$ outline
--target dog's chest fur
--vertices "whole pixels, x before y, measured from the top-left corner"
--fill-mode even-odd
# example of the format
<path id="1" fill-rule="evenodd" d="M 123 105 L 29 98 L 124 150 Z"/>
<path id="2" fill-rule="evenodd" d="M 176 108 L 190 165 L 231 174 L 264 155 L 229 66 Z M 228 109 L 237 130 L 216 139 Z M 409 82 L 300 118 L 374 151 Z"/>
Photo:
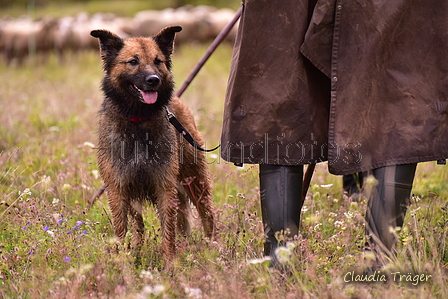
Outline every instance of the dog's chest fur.
<path id="1" fill-rule="evenodd" d="M 167 119 L 166 114 L 162 111 L 152 116 L 150 120 L 136 123 L 127 118 L 118 115 L 107 110 L 100 114 L 100 127 L 102 128 L 99 133 L 99 152 L 100 162 L 102 155 L 110 157 L 110 166 L 113 172 L 119 174 L 115 176 L 119 180 L 118 185 L 125 190 L 129 189 L 133 194 L 139 193 L 139 197 L 152 197 L 155 189 L 162 184 L 165 179 L 164 174 L 170 173 L 178 171 L 178 152 L 177 137 L 174 129 Z"/>

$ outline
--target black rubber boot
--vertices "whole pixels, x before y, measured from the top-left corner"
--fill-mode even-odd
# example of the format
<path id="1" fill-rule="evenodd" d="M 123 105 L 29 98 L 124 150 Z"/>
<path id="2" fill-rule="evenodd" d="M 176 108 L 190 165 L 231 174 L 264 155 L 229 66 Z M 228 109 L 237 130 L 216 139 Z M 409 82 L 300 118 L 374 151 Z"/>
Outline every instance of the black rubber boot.
<path id="1" fill-rule="evenodd" d="M 373 189 L 369 198 L 366 216 L 366 232 L 368 235 L 367 246 L 377 254 L 383 253 L 390 257 L 394 256 L 397 239 L 396 233 L 394 232 L 396 227 L 402 227 L 408 205 L 417 164 L 402 164 L 404 165 L 388 166 L 372 170 L 373 176 L 377 179 L 378 183 Z"/>
<path id="2" fill-rule="evenodd" d="M 344 192 L 346 192 L 349 197 L 360 193 L 360 189 L 362 189 L 363 183 L 363 173 L 359 172 L 358 173 L 346 175 L 343 176 L 343 186 Z"/>
<path id="3" fill-rule="evenodd" d="M 287 237 L 293 237 L 298 234 L 298 230 L 300 219 L 300 215 L 303 203 L 301 198 L 303 174 L 303 166 L 284 166 L 260 164 L 260 173 L 259 171 L 262 215 L 265 231 L 267 237 L 264 249 L 264 254 L 272 258 L 271 264 L 276 264 L 275 250 L 279 245 L 276 236 L 276 232 L 285 232 L 289 230 Z"/>

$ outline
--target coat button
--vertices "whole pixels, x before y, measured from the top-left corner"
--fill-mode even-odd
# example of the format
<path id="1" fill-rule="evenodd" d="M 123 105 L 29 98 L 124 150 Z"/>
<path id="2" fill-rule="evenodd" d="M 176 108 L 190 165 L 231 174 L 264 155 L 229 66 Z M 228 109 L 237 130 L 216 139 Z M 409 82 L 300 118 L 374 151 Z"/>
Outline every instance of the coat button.
<path id="1" fill-rule="evenodd" d="M 337 76 L 333 76 L 332 80 L 333 82 L 337 82 L 338 79 Z"/>

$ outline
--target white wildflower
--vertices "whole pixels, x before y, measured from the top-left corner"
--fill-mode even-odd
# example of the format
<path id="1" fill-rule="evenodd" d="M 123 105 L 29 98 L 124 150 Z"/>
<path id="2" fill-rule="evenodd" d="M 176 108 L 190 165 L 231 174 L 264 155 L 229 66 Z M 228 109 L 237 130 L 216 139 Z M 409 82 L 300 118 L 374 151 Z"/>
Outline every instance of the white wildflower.
<path id="1" fill-rule="evenodd" d="M 61 200 L 57 198 L 53 198 L 52 203 L 53 204 L 58 204 L 60 201 Z"/>
<path id="2" fill-rule="evenodd" d="M 43 175 L 41 181 L 41 182 L 45 189 L 49 189 L 48 188 L 51 182 L 51 177 L 46 175 Z"/>
<path id="3" fill-rule="evenodd" d="M 99 171 L 97 170 L 92 170 L 91 172 L 92 174 L 95 178 L 96 179 L 100 178 L 99 177 Z"/>
<path id="4" fill-rule="evenodd" d="M 348 212 L 344 212 L 344 214 L 346 217 L 347 218 L 353 218 L 354 214 L 353 212 L 349 211 Z"/>
<path id="5" fill-rule="evenodd" d="M 265 256 L 261 258 L 252 259 L 248 260 L 248 263 L 251 264 L 261 264 L 267 261 L 270 261 L 271 259 L 271 257 L 269 256 Z"/>
<path id="6" fill-rule="evenodd" d="M 154 296 L 158 296 L 159 295 L 163 292 L 165 291 L 165 287 L 163 285 L 159 284 L 152 286 L 151 285 L 147 285 L 143 287 L 141 292 L 139 294 L 138 298 L 146 299 L 147 298 L 152 295 Z"/>
<path id="7" fill-rule="evenodd" d="M 18 191 L 19 196 L 30 195 L 32 194 L 29 188 L 27 188 L 23 191 Z"/>
<path id="8" fill-rule="evenodd" d="M 307 206 L 303 205 L 301 211 L 304 212 L 308 211 L 308 210 Z"/>
<path id="9" fill-rule="evenodd" d="M 88 147 L 94 148 L 95 146 L 93 143 L 89 142 L 84 142 L 83 146 Z"/>
<path id="10" fill-rule="evenodd" d="M 288 247 L 280 246 L 275 249 L 275 254 L 277 258 L 277 259 L 281 264 L 285 264 L 289 262 L 291 260 L 292 252 Z"/>
<path id="11" fill-rule="evenodd" d="M 52 132 L 59 132 L 60 131 L 59 127 L 55 126 L 53 126 L 49 128 L 49 131 Z"/>
<path id="12" fill-rule="evenodd" d="M 150 271 L 142 270 L 140 273 L 139 277 L 142 278 L 149 279 L 153 279 L 153 276 L 151 272 Z"/>
<path id="13" fill-rule="evenodd" d="M 236 197 L 237 196 L 241 198 L 245 199 L 245 197 L 243 193 L 237 193 Z"/>
<path id="14" fill-rule="evenodd" d="M 81 187 L 86 190 L 91 190 L 92 188 L 84 184 L 81 184 Z"/>
<path id="15" fill-rule="evenodd" d="M 330 183 L 331 184 L 320 185 L 320 187 L 325 188 L 330 188 L 334 185 Z"/>
<path id="16" fill-rule="evenodd" d="M 202 293 L 201 289 L 197 288 L 195 288 L 185 287 L 184 290 L 187 296 L 191 298 L 195 298 L 197 299 L 202 298 Z"/>
<path id="17" fill-rule="evenodd" d="M 344 223 L 341 221 L 335 221 L 334 224 L 336 228 L 340 228 L 343 227 Z"/>
<path id="18" fill-rule="evenodd" d="M 66 183 L 66 185 L 65 183 L 62 187 L 62 191 L 67 192 L 70 188 L 71 190 L 71 185 Z"/>

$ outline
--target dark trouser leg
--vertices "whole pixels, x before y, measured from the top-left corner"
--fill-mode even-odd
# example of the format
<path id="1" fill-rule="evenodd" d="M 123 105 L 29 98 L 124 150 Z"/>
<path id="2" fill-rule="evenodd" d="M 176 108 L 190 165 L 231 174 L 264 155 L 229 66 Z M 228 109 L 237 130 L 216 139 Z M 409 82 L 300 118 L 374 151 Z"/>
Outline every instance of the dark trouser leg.
<path id="1" fill-rule="evenodd" d="M 275 232 L 285 231 L 289 228 L 289 238 L 298 234 L 298 230 L 302 205 L 301 194 L 302 190 L 303 170 L 303 166 L 284 166 L 260 164 L 260 174 L 259 172 L 262 215 L 265 231 L 267 237 L 264 250 L 265 255 L 273 255 L 275 248 L 278 247 L 278 242 L 275 236 Z"/>
<path id="2" fill-rule="evenodd" d="M 374 176 L 378 180 L 378 185 L 374 187 L 369 198 L 366 216 L 366 231 L 368 235 L 368 245 L 376 252 L 386 253 L 389 257 L 393 256 L 396 243 L 396 234 L 392 231 L 397 227 L 402 227 L 408 204 L 417 164 L 405 164 L 403 165 L 388 166 L 372 170 Z"/>

